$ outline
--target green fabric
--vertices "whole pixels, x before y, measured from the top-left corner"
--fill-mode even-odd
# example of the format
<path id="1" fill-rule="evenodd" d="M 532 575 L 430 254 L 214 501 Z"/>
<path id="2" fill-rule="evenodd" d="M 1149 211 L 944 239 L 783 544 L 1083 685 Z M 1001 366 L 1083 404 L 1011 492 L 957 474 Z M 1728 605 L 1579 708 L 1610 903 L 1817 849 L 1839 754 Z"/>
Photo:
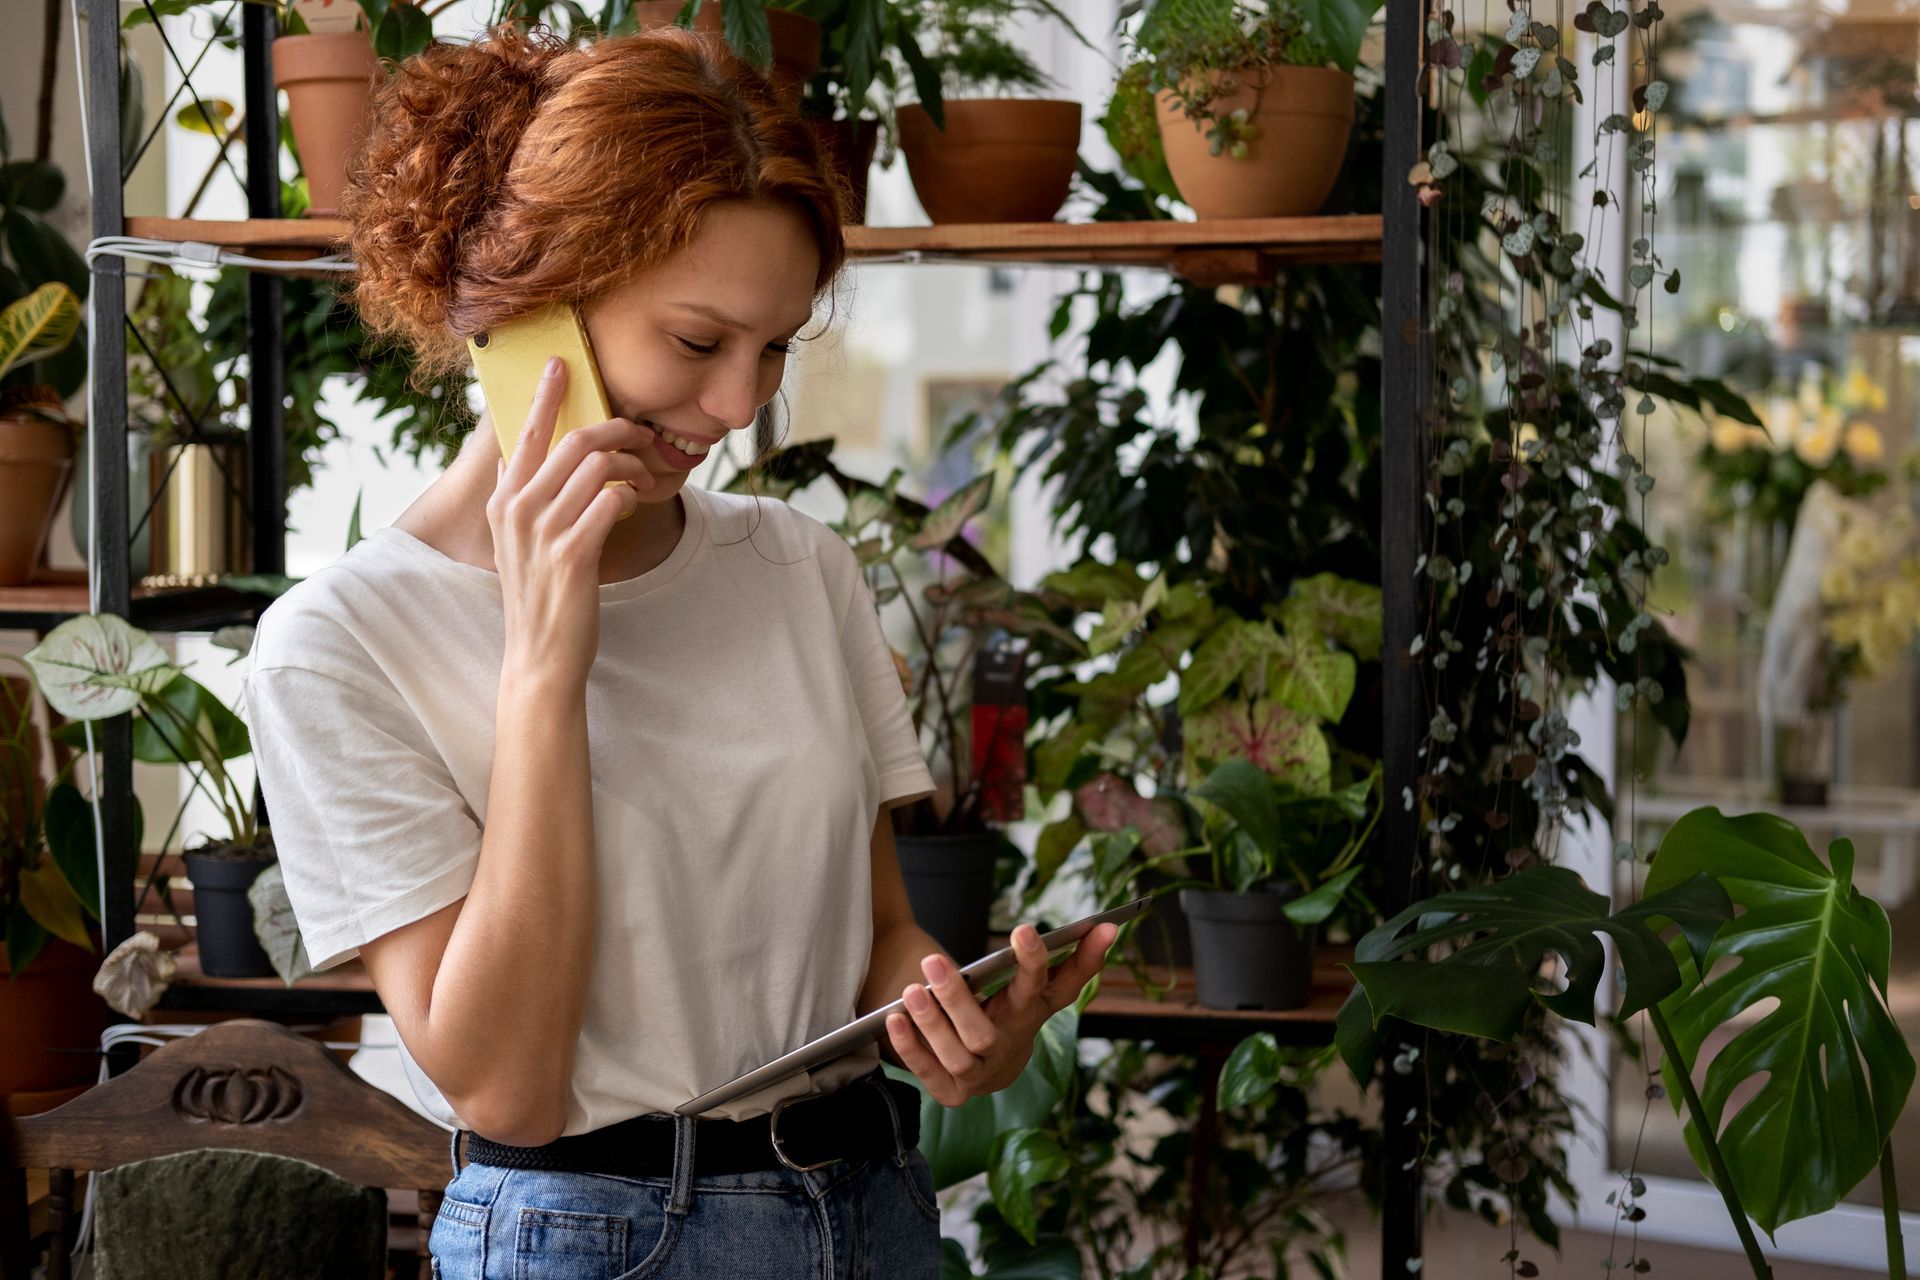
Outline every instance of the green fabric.
<path id="1" fill-rule="evenodd" d="M 230 1149 L 203 1149 L 126 1164 L 99 1174 L 93 1235 L 95 1280 L 345 1280 L 384 1277 L 388 1203 L 384 1191 L 353 1184 L 310 1162 L 278 1155 Z"/>

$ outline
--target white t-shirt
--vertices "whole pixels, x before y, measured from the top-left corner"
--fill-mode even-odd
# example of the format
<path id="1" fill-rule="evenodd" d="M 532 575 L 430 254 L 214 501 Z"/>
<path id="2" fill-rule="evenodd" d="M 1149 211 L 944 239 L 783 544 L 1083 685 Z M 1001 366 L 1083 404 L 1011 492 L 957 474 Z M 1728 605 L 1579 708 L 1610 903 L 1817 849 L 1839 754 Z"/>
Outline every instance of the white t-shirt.
<path id="1" fill-rule="evenodd" d="M 598 883 L 590 991 L 570 1085 L 565 1135 L 676 1106 L 851 1020 L 872 957 L 871 834 L 882 803 L 923 797 L 934 789 L 869 589 L 846 543 L 820 522 L 778 501 L 703 491 L 686 484 L 684 535 L 665 561 L 639 577 L 600 586 L 600 642 L 586 688 Z M 355 956 L 361 944 L 462 898 L 477 870 L 494 756 L 496 699 L 505 641 L 501 589 L 495 573 L 456 561 L 397 528 L 380 528 L 262 613 L 243 686 L 263 793 L 292 908 L 316 970 Z M 737 1119 L 768 1112 L 779 1099 L 831 1090 L 879 1064 L 878 1044 L 707 1112 Z M 424 1106 L 446 1124 L 465 1126 L 401 1044 L 402 1062 Z M 526 937 L 523 963 L 538 968 L 545 939 Z"/>

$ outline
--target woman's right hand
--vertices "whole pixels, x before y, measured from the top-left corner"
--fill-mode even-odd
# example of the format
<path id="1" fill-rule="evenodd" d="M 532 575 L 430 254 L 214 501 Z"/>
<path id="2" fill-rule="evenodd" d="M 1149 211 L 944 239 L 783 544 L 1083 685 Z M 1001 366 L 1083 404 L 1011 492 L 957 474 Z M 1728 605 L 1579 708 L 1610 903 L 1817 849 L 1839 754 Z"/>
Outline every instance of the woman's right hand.
<path id="1" fill-rule="evenodd" d="M 496 569 L 502 585 L 506 632 L 505 669 L 583 684 L 597 650 L 600 558 L 614 523 L 636 506 L 639 491 L 653 487 L 654 480 L 639 457 L 619 450 L 642 448 L 654 439 L 653 431 L 625 419 L 614 419 L 572 430 L 553 446 L 553 433 L 568 374 L 563 361 L 550 360 L 510 460 L 503 461 L 487 508 Z"/>

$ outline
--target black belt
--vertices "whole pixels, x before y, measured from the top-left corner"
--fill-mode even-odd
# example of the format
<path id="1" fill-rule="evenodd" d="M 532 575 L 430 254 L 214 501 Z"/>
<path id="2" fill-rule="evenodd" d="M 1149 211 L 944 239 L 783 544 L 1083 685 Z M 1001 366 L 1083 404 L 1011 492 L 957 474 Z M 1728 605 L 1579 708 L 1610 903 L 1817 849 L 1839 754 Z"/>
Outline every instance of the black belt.
<path id="1" fill-rule="evenodd" d="M 778 1103 L 773 1112 L 746 1119 L 695 1118 L 693 1177 L 782 1168 L 798 1170 L 895 1152 L 895 1123 L 902 1150 L 918 1143 L 921 1093 L 914 1085 L 893 1079 L 878 1069 L 829 1093 Z M 676 1127 L 670 1114 L 652 1113 L 530 1147 L 497 1143 L 469 1130 L 464 1147 L 470 1162 L 510 1168 L 584 1172 L 634 1177 L 672 1177 Z"/>

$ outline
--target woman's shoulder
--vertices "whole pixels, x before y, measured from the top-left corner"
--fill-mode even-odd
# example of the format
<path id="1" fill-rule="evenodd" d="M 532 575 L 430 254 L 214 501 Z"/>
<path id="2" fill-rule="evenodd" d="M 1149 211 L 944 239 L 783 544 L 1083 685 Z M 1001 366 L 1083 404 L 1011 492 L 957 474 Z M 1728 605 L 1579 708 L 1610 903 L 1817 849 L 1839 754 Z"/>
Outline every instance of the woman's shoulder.
<path id="1" fill-rule="evenodd" d="M 488 577 L 485 571 L 448 560 L 441 566 L 431 561 L 444 558 L 429 548 L 409 546 L 411 536 L 391 527 L 371 532 L 343 554 L 290 587 L 263 611 L 256 625 L 250 664 L 254 671 L 283 667 L 300 668 L 338 677 L 378 673 L 383 631 L 390 631 L 410 617 L 446 608 L 451 578 L 462 568 L 479 577 Z"/>

